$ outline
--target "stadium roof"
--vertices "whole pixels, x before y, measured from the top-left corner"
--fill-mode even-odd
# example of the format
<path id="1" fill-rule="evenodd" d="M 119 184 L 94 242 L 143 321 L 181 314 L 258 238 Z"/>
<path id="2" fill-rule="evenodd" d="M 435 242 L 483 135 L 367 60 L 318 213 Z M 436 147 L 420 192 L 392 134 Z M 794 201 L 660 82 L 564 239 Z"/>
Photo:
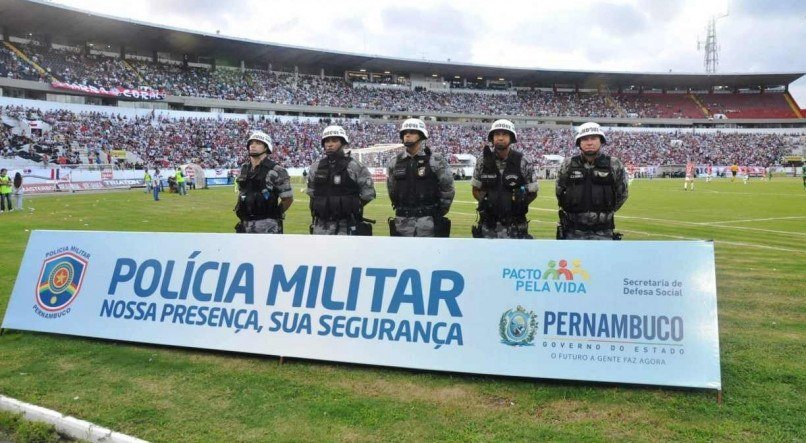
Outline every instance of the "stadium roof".
<path id="1" fill-rule="evenodd" d="M 805 73 L 757 73 L 753 74 L 723 73 L 712 75 L 700 74 L 642 73 L 579 71 L 514 68 L 395 58 L 339 52 L 291 46 L 216 35 L 129 20 L 121 19 L 37 0 L 0 0 L 0 26 L 12 36 L 23 36 L 30 31 L 37 36 L 49 34 L 54 42 L 76 45 L 92 42 L 121 46 L 139 53 L 157 51 L 179 55 L 189 54 L 195 57 L 211 57 L 235 64 L 243 61 L 250 66 L 297 66 L 301 68 L 323 68 L 330 74 L 340 75 L 344 72 L 362 69 L 372 72 L 435 74 L 447 79 L 457 76 L 471 79 L 480 76 L 486 79 L 504 78 L 518 86 L 550 87 L 554 85 L 578 86 L 582 88 L 593 88 L 603 85 L 613 88 L 636 86 L 667 89 L 682 88 L 707 89 L 713 86 L 740 88 L 764 86 L 786 86 L 802 77 Z"/>

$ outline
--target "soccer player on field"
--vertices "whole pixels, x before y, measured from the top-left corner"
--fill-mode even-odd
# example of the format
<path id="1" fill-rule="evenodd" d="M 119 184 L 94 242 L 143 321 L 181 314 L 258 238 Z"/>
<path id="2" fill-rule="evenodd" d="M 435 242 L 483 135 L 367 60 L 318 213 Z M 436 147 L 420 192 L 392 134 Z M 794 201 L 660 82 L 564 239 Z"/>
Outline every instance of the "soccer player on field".
<path id="1" fill-rule="evenodd" d="M 684 184 L 684 190 L 688 190 L 689 183 L 691 186 L 691 190 L 694 191 L 694 177 L 696 172 L 694 162 L 688 161 L 686 165 L 685 177 Z"/>

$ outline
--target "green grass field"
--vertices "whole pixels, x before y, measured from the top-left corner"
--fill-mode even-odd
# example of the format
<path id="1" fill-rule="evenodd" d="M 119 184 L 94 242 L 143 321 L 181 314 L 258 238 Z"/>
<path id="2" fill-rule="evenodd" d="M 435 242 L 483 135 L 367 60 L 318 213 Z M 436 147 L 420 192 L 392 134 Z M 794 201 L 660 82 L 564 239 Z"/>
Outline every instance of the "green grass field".
<path id="1" fill-rule="evenodd" d="M 696 191 L 683 192 L 681 180 L 636 180 L 630 189 L 630 199 L 617 216 L 617 226 L 627 240 L 715 239 L 720 337 L 724 403 L 717 404 L 714 392 L 449 374 L 297 360 L 279 364 L 278 358 L 172 348 L 15 331 L 0 336 L 0 394 L 53 409 L 128 434 L 152 441 L 429 441 L 656 440 L 801 441 L 806 440 L 806 222 L 806 196 L 800 179 L 776 178 L 771 182 L 754 179 L 748 185 L 723 179 L 709 183 L 698 181 Z M 28 237 L 33 229 L 204 232 L 231 232 L 236 220 L 231 211 L 235 197 L 232 187 L 193 191 L 187 198 L 163 193 L 160 203 L 141 191 L 27 197 L 27 210 L 0 215 L 3 234 L 0 238 L 0 317 L 4 314 Z M 532 235 L 544 239 L 553 238 L 557 207 L 552 182 L 545 181 L 530 213 Z M 469 237 L 475 214 L 468 182 L 460 183 L 452 212 L 453 236 Z M 308 233 L 307 198 L 295 184 L 296 201 L 286 220 L 286 233 Z M 375 235 L 388 235 L 382 222 L 392 213 L 383 185 L 378 187 L 379 199 L 367 206 L 367 217 L 379 219 Z"/>

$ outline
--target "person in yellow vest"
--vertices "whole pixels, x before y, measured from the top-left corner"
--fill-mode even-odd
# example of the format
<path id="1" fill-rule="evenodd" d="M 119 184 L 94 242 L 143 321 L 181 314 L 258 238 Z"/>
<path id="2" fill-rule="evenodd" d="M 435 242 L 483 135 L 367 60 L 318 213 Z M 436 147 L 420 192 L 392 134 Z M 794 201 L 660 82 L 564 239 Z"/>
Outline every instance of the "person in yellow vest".
<path id="1" fill-rule="evenodd" d="M 738 164 L 734 163 L 734 164 L 730 166 L 730 171 L 732 176 L 731 178 L 731 182 L 734 182 L 736 178 L 739 168 Z"/>
<path id="2" fill-rule="evenodd" d="M 148 171 L 149 170 L 145 170 L 144 176 L 145 192 L 146 193 L 150 193 L 151 191 L 152 182 L 152 178 Z"/>
<path id="3" fill-rule="evenodd" d="M 181 167 L 177 167 L 176 170 L 175 178 L 178 190 L 179 195 L 187 195 L 186 181 L 183 173 Z"/>
<path id="4" fill-rule="evenodd" d="M 8 207 L 8 211 L 12 211 L 11 195 L 12 189 L 12 185 L 11 178 L 8 176 L 6 167 L 0 170 L 0 212 L 5 212 L 6 208 L 6 203 Z"/>

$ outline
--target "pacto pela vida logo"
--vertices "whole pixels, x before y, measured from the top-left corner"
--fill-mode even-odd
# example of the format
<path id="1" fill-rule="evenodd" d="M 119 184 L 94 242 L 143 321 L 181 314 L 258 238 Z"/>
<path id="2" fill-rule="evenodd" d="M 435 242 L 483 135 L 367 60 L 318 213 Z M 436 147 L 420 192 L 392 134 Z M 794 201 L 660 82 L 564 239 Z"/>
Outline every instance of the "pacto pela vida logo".
<path id="1" fill-rule="evenodd" d="M 514 288 L 516 292 L 532 292 L 552 294 L 587 294 L 587 285 L 591 282 L 591 277 L 587 270 L 583 267 L 581 259 L 574 259 L 570 261 L 565 259 L 549 259 L 544 267 L 525 268 L 503 267 L 501 278 L 505 280 L 514 282 Z"/>

